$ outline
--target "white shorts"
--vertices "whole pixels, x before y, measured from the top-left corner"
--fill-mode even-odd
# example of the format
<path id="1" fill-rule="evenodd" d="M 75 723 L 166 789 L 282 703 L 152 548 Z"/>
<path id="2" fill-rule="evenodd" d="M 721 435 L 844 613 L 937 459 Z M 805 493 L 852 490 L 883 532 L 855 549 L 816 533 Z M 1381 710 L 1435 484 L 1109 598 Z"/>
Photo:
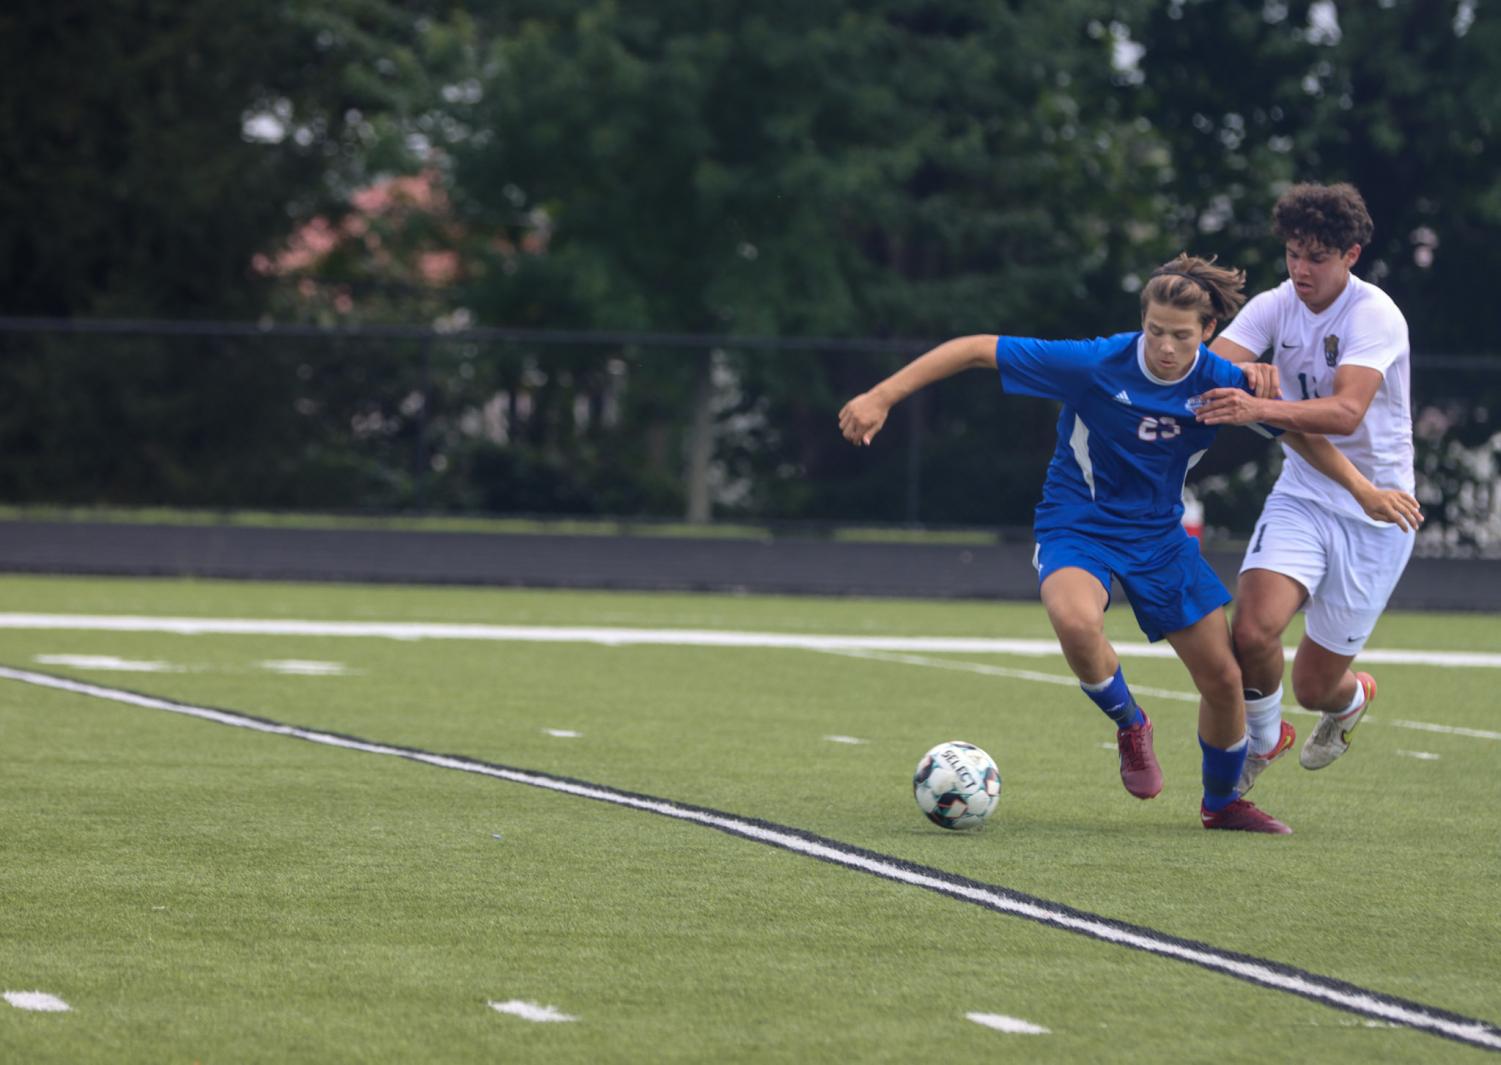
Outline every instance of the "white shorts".
<path id="1" fill-rule="evenodd" d="M 1354 656 L 1362 650 L 1402 573 L 1413 550 L 1415 535 L 1392 525 L 1377 526 L 1337 513 L 1310 500 L 1275 492 L 1266 501 L 1239 571 L 1261 568 L 1285 575 L 1300 583 L 1309 593 L 1305 604 L 1307 637 L 1334 654 Z"/>

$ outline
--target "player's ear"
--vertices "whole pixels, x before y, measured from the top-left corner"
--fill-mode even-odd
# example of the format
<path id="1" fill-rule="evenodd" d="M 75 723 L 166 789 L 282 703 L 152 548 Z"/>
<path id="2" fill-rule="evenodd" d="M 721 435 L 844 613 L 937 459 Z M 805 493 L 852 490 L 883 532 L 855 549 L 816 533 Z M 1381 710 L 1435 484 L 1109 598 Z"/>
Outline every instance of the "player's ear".
<path id="1" fill-rule="evenodd" d="M 1352 268 L 1358 260 L 1364 248 L 1359 244 L 1354 244 L 1344 252 L 1343 258 L 1347 269 Z"/>

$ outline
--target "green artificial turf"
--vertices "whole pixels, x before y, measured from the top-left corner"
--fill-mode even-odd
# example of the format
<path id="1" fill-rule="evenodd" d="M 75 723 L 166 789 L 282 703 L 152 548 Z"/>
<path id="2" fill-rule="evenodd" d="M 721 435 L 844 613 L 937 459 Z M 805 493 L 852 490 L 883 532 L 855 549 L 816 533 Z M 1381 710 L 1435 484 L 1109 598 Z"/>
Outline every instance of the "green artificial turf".
<path id="1" fill-rule="evenodd" d="M 21 1062 L 906 1061 L 931 1056 L 1031 1062 L 1479 1061 L 1483 1052 L 1168 960 L 1063 932 L 680 821 L 512 783 L 1 680 L 0 991 L 50 991 L 72 1005 L 71 1013 L 30 1013 L 0 1004 L 0 1060 Z M 1493 1022 L 1501 1019 L 1501 863 L 1493 814 L 1501 798 L 1501 740 L 1398 727 L 1398 720 L 1500 733 L 1494 668 L 1374 665 L 1382 691 L 1349 756 L 1317 774 L 1284 760 L 1264 775 L 1252 797 L 1297 829 L 1288 839 L 1207 833 L 1197 826 L 1199 756 L 1191 701 L 1148 697 L 1168 787 L 1146 804 L 1120 789 L 1109 723 L 1070 686 L 939 668 L 937 662 L 1068 674 L 1060 657 L 925 654 L 903 663 L 787 649 L 138 633 L 0 628 L 0 663 L 357 737 L 536 770 L 781 824 L 1058 903 Z M 2 578 L 0 612 L 458 622 L 828 633 L 1045 637 L 1038 605 L 156 581 Z M 922 821 L 910 796 L 911 768 L 930 745 L 957 737 L 996 756 L 1004 781 L 1000 810 L 981 833 L 946 833 Z M 1501 649 L 1501 620 L 1484 615 L 1390 615 L 1371 648 Z M 1190 682 L 1176 660 L 1125 658 L 1133 684 L 1187 694 Z M 37 663 L 49 655 L 106 655 L 175 667 L 155 674 Z M 553 1006 L 578 1020 L 538 1025 L 486 1006 L 513 999 Z M 1005 1014 L 1051 1029 L 1038 1036 L 998 1033 L 965 1020 L 968 1012 Z M 342 676 L 282 676 L 263 663 L 291 659 L 340 663 Z M 1127 612 L 1111 611 L 1112 636 L 1139 643 Z"/>

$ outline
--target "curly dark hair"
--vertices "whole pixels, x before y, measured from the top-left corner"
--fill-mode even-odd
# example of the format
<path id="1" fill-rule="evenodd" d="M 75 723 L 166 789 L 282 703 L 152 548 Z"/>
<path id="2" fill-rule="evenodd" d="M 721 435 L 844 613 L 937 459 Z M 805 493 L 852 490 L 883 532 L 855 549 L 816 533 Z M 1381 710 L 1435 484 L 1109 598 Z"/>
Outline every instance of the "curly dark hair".
<path id="1" fill-rule="evenodd" d="M 1373 223 L 1361 194 L 1354 186 L 1347 183 L 1328 185 L 1303 183 L 1292 186 L 1279 198 L 1272 211 L 1273 232 L 1282 241 L 1298 240 L 1343 253 L 1354 245 L 1367 246 L 1373 234 Z"/>

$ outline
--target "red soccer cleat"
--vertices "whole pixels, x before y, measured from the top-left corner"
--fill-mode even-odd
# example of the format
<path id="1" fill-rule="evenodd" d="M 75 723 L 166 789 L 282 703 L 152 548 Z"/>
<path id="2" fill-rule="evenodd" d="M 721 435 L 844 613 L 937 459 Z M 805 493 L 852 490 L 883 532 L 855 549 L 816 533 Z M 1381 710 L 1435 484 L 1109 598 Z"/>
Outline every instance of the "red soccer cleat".
<path id="1" fill-rule="evenodd" d="M 1153 750 L 1153 726 L 1143 710 L 1143 722 L 1137 726 L 1118 729 L 1117 738 L 1121 779 L 1127 791 L 1139 799 L 1151 799 L 1161 792 L 1163 785 L 1163 776 Z"/>
<path id="2" fill-rule="evenodd" d="M 1212 812 L 1201 805 L 1201 820 L 1205 829 L 1233 830 L 1269 834 L 1292 834 L 1292 829 L 1261 810 L 1247 800 L 1237 799 L 1219 811 Z"/>

